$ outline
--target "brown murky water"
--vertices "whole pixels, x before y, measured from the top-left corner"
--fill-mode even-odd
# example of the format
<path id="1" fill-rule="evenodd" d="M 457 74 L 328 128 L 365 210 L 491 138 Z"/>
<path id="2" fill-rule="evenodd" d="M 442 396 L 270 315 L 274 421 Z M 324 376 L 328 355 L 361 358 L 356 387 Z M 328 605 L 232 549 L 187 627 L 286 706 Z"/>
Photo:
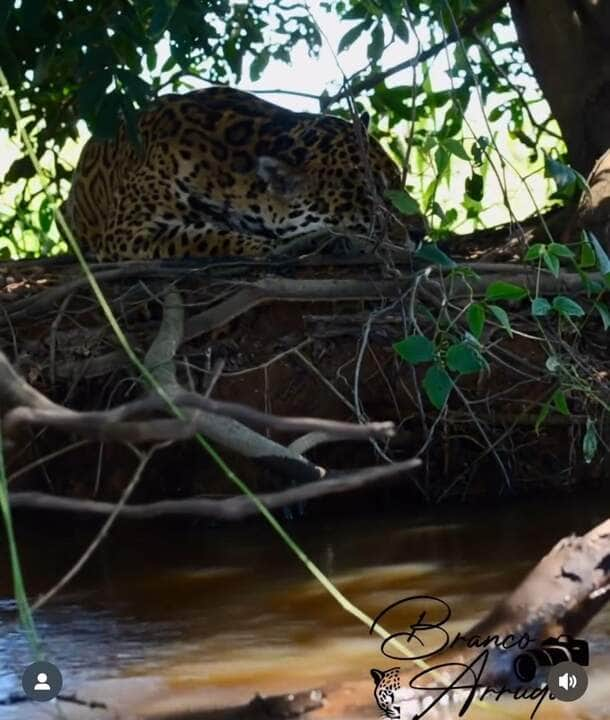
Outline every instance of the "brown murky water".
<path id="1" fill-rule="evenodd" d="M 49 658 L 63 670 L 66 693 L 77 689 L 93 699 L 114 701 L 136 714 L 210 701 L 229 704 L 244 702 L 258 691 L 264 694 L 318 686 L 343 679 L 367 679 L 370 667 L 390 667 L 391 662 L 380 654 L 379 641 L 337 604 L 263 523 L 210 528 L 195 520 L 120 526 L 77 580 L 35 616 Z M 464 630 L 489 610 L 563 534 L 585 531 L 610 514 L 610 502 L 597 497 L 585 506 L 581 499 L 556 505 L 524 503 L 501 509 L 413 511 L 408 507 L 391 516 L 378 510 L 352 519 L 307 519 L 285 524 L 311 558 L 357 606 L 372 615 L 393 602 L 408 595 L 427 594 L 444 598 L 454 611 L 449 631 Z M 95 532 L 100 520 L 75 523 L 70 516 L 41 529 L 38 515 L 17 516 L 19 542 L 28 591 L 34 596 L 50 587 L 66 571 Z M 30 662 L 28 646 L 15 624 L 8 565 L 3 551 L 0 568 L 0 699 L 19 688 L 22 668 Z M 583 635 L 591 645 L 590 687 L 584 699 L 578 703 L 578 717 L 610 717 L 610 612 L 601 613 Z M 31 720 L 58 716 L 51 705 L 0 707 L 0 720 Z M 577 711 L 557 701 L 544 718 L 577 717 Z M 78 717 L 99 719 L 104 715 L 82 711 Z"/>

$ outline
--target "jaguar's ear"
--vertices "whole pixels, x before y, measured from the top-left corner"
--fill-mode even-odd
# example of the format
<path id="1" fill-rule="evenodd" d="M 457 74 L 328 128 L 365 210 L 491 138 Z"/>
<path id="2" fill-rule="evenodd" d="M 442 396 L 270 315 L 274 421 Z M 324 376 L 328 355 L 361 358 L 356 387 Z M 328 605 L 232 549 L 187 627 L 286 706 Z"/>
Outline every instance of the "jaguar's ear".
<path id="1" fill-rule="evenodd" d="M 370 122 L 370 117 L 369 113 L 365 111 L 365 112 L 361 113 L 359 117 L 359 119 L 361 123 L 365 130 L 368 130 Z"/>
<path id="2" fill-rule="evenodd" d="M 297 191 L 301 184 L 301 175 L 297 169 L 278 159 L 268 156 L 260 156 L 257 161 L 256 173 L 258 177 L 266 183 L 270 191 L 278 195 L 288 195 Z"/>
<path id="3" fill-rule="evenodd" d="M 384 671 L 376 669 L 371 669 L 370 673 L 375 683 L 375 685 L 378 685 L 381 680 L 382 680 L 385 674 Z"/>

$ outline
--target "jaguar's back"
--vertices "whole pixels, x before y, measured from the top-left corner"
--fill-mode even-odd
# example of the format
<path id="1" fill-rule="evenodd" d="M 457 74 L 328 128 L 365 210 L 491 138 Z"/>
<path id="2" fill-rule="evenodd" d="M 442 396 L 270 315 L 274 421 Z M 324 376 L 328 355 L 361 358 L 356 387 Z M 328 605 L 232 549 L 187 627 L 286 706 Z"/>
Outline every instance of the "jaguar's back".
<path id="1" fill-rule="evenodd" d="M 401 187 L 398 169 L 376 140 L 366 137 L 365 128 L 332 116 L 292 112 L 238 90 L 216 87 L 181 95 L 162 95 L 152 108 L 139 114 L 140 150 L 130 142 L 123 126 L 113 141 L 88 140 L 76 169 L 66 212 L 74 235 L 101 259 L 139 259 L 155 257 L 223 255 L 262 255 L 301 235 L 329 232 L 351 235 L 369 234 L 380 199 L 387 190 Z M 407 242 L 407 231 L 400 227 L 397 234 Z"/>

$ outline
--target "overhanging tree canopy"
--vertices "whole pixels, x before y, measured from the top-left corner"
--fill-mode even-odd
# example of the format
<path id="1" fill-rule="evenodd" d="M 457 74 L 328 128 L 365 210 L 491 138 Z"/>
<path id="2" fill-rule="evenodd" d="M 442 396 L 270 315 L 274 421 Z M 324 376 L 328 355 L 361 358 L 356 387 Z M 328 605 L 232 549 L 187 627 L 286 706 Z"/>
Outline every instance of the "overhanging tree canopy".
<path id="1" fill-rule="evenodd" d="M 320 5 L 344 20 L 346 30 L 339 46 L 339 56 L 361 37 L 368 39 L 362 70 L 335 91 L 321 93 L 321 108 L 335 113 L 345 108 L 347 94 L 369 103 L 377 133 L 384 134 L 397 159 L 413 159 L 432 170 L 435 178 L 416 190 L 422 208 L 431 218 L 440 238 L 465 218 L 479 217 L 485 184 L 487 151 L 497 133 L 509 131 L 513 138 L 527 146 L 532 161 L 539 161 L 541 139 L 554 146 L 555 160 L 563 158 L 564 145 L 549 114 L 540 113 L 531 103 L 538 101 L 521 46 L 514 40 L 507 40 L 512 11 L 518 22 L 519 35 L 567 139 L 569 152 L 581 172 L 586 172 L 603 141 L 599 127 L 590 149 L 586 151 L 570 120 L 585 99 L 573 97 L 579 89 L 588 90 L 579 73 L 571 73 L 569 100 L 557 92 L 554 77 L 547 70 L 551 61 L 573 65 L 577 51 L 572 43 L 561 44 L 559 34 L 541 45 L 539 27 L 545 16 L 534 8 L 535 2 L 432 0 L 405 3 L 400 0 L 328 0 Z M 77 120 L 83 119 L 95 135 L 111 137 L 121 117 L 133 131 L 135 112 L 160 92 L 185 88 L 193 77 L 215 83 L 240 84 L 245 78 L 258 79 L 271 58 L 288 61 L 296 44 L 303 40 L 311 53 L 317 53 L 324 39 L 306 5 L 288 0 L 235 3 L 224 0 L 143 0 L 90 3 L 84 0 L 3 0 L 0 4 L 0 63 L 34 134 L 38 156 L 49 153 L 49 180 L 58 199 L 65 194 L 70 170 L 59 161 L 59 152 L 69 138 L 77 138 Z M 0 237 L 11 238 L 15 227 L 33 228 L 44 236 L 52 225 L 52 208 L 46 203 L 32 202 L 33 167 L 25 155 L 12 164 L 4 179 L 5 187 L 16 184 L 20 191 L 15 208 L 1 216 Z M 453 157 L 473 163 L 459 202 L 460 213 L 435 201 L 438 184 L 450 174 Z M 553 18 L 577 17 L 584 5 L 587 24 L 604 22 L 599 10 L 585 10 L 592 2 L 553 1 Z M 487 132 L 474 138 L 463 117 L 470 102 L 482 103 L 489 110 Z M 436 88 L 428 71 L 436 58 L 449 68 L 449 87 Z M 405 60 L 389 68 L 383 59 L 389 44 L 403 43 Z M 13 136 L 17 128 L 5 102 L 0 107 L 0 124 Z M 572 197 L 575 183 L 565 182 L 562 197 Z M 591 64 L 588 56 L 577 66 L 586 70 Z M 42 242 L 42 252 L 51 252 L 53 243 Z M 582 35 L 581 42 L 591 48 L 591 37 Z M 547 165 L 547 174 L 557 177 L 557 171 Z M 597 29 L 598 50 L 604 35 Z"/>

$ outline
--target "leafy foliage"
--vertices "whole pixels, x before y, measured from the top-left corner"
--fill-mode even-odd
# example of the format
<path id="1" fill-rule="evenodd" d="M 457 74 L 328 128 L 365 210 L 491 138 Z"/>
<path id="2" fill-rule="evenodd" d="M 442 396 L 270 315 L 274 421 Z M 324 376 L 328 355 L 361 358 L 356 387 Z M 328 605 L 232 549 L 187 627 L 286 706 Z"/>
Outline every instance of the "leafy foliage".
<path id="1" fill-rule="evenodd" d="M 610 330 L 610 309 L 604 299 L 610 284 L 610 259 L 602 246 L 591 233 L 583 233 L 580 253 L 560 242 L 538 243 L 530 247 L 526 259 L 537 266 L 535 292 L 528 286 L 497 280 L 488 284 L 482 297 L 477 297 L 469 283 L 472 279 L 481 280 L 471 269 L 454 266 L 444 272 L 446 282 L 459 278 L 472 293 L 470 301 L 454 304 L 445 297 L 437 318 L 427 309 L 421 313 L 427 324 L 426 333 L 419 327 L 419 333 L 407 336 L 393 346 L 403 361 L 414 366 L 427 365 L 427 369 L 419 384 L 432 407 L 445 412 L 454 390 L 460 386 L 462 376 L 485 373 L 490 369 L 486 356 L 492 349 L 489 330 L 500 328 L 512 339 L 516 331 L 511 321 L 529 307 L 530 317 L 544 342 L 540 345 L 548 351 L 545 368 L 553 389 L 541 405 L 535 423 L 537 433 L 553 411 L 567 417 L 571 416 L 570 400 L 577 397 L 587 410 L 586 427 L 582 435 L 582 454 L 586 463 L 592 462 L 600 448 L 597 425 L 600 421 L 587 406 L 597 407 L 602 414 L 608 412 L 610 407 L 594 388 L 594 382 L 585 374 L 579 360 L 565 351 L 564 332 L 577 339 L 593 316 L 599 318 L 605 331 Z M 582 285 L 588 292 L 588 297 L 557 294 L 550 299 L 537 293 L 542 274 L 557 274 L 555 265 L 545 261 L 547 257 L 568 264 L 570 270 L 582 280 Z M 599 272 L 604 282 L 592 279 L 590 272 Z M 524 336 L 536 339 L 530 332 Z"/>
<path id="2" fill-rule="evenodd" d="M 406 190 L 390 198 L 400 211 L 410 214 L 420 209 L 429 217 L 433 239 L 441 239 L 465 222 L 480 223 L 485 210 L 485 191 L 494 161 L 495 126 L 507 126 L 512 137 L 526 145 L 532 162 L 542 159 L 548 177 L 558 182 L 557 201 L 567 198 L 581 181 L 556 152 L 563 147 L 553 136 L 554 157 L 541 157 L 541 138 L 551 138 L 548 119 L 537 121 L 529 108 L 533 90 L 517 84 L 528 72 L 520 47 L 504 38 L 511 18 L 493 2 L 475 3 L 458 0 L 418 0 L 407 5 L 399 0 L 326 0 L 320 5 L 346 23 L 338 49 L 340 62 L 344 52 L 364 42 L 363 68 L 350 79 L 354 94 L 371 114 L 373 132 L 400 162 L 408 152 L 410 163 Z M 302 40 L 314 55 L 323 43 L 320 32 L 306 5 L 292 0 L 241 2 L 226 0 L 112 0 L 98 4 L 83 0 L 0 0 L 0 61 L 22 110 L 27 114 L 39 158 L 46 157 L 50 186 L 59 199 L 65 195 L 70 171 L 59 159 L 66 142 L 78 136 L 77 122 L 83 119 L 94 134 L 110 138 L 122 117 L 135 142 L 135 113 L 159 93 L 188 87 L 190 78 L 223 84 L 259 79 L 271 60 L 289 61 L 293 50 Z M 4 179 L 5 188 L 15 183 L 27 212 L 0 215 L 0 237 L 12 238 L 13 254 L 27 252 L 14 236 L 17 226 L 43 231 L 34 219 L 26 221 L 36 186 L 31 165 L 23 156 L 15 161 Z M 482 103 L 490 110 L 485 132 L 473 136 L 464 119 L 469 105 Z M 440 195 L 456 169 L 470 166 L 461 197 L 452 196 L 449 208 Z M 386 49 L 394 43 L 409 43 L 404 52 L 413 56 L 394 68 L 383 63 Z M 345 99 L 324 92 L 320 99 L 325 109 L 345 114 Z M 449 65 L 443 86 L 432 80 L 429 64 L 437 58 Z M 0 126 L 15 134 L 14 121 L 5 104 L 0 105 Z M 422 53 L 414 51 L 421 41 Z"/>

